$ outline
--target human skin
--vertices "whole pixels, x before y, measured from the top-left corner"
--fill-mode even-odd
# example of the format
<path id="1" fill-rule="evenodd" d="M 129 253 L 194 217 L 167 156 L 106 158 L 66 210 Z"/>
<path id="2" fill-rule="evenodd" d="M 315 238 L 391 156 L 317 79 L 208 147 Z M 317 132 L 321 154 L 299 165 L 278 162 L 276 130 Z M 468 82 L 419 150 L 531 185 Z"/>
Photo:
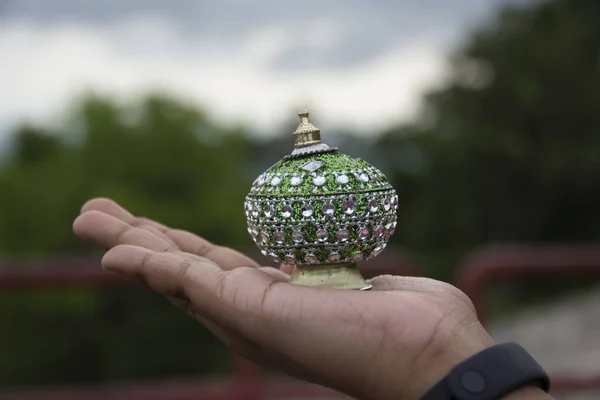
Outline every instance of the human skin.
<path id="1" fill-rule="evenodd" d="M 141 279 L 152 289 L 168 299 L 179 308 L 200 322 L 234 351 L 259 364 L 276 368 L 293 376 L 338 390 L 356 398 L 378 400 L 419 399 L 458 363 L 494 343 L 478 320 L 472 303 L 466 295 L 452 285 L 430 279 L 382 275 L 371 280 L 372 291 L 327 290 L 288 284 L 289 274 L 279 269 L 259 266 L 255 261 L 232 249 L 216 245 L 189 232 L 173 229 L 149 219 L 135 216 L 111 200 L 101 198 L 91 200 L 84 205 L 72 228 L 77 235 L 108 250 L 101 262 L 105 270 Z M 528 387 L 506 396 L 509 400 L 552 398 L 535 387 Z"/>

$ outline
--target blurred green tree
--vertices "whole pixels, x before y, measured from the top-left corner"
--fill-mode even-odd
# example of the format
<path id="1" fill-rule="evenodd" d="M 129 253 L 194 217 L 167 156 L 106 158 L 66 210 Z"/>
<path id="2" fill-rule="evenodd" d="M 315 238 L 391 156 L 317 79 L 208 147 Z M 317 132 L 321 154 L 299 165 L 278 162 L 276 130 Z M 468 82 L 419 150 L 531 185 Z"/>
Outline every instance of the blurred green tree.
<path id="1" fill-rule="evenodd" d="M 492 22 L 472 33 L 462 48 L 451 57 L 451 77 L 444 87 L 426 95 L 424 116 L 417 123 L 392 129 L 377 143 L 376 150 L 388 164 L 384 169 L 400 193 L 399 226 L 393 242 L 409 249 L 430 276 L 449 280 L 459 257 L 479 244 L 500 241 L 569 241 L 600 239 L 600 157 L 600 65 L 600 2 L 581 0 L 551 0 L 504 8 Z M 79 102 L 64 127 L 22 126 L 15 134 L 12 151 L 0 166 L 0 257 L 38 257 L 99 252 L 73 236 L 70 226 L 84 200 L 96 196 L 112 197 L 136 213 L 196 232 L 220 244 L 253 249 L 246 233 L 242 204 L 250 182 L 262 169 L 278 159 L 283 142 L 253 144 L 242 129 L 217 127 L 197 108 L 164 95 L 152 95 L 126 107 L 106 98 L 91 95 Z M 223 350 L 202 327 L 172 311 L 163 300 L 146 292 L 56 292 L 0 293 L 0 385 L 36 384 L 207 373 L 222 369 L 226 363 Z"/>
<path id="2" fill-rule="evenodd" d="M 425 96 L 425 112 L 418 124 L 398 127 L 387 132 L 379 143 L 380 150 L 393 165 L 391 178 L 399 190 L 401 199 L 399 215 L 400 227 L 395 236 L 395 243 L 404 244 L 421 256 L 423 266 L 430 266 L 429 274 L 448 280 L 459 257 L 474 246 L 491 242 L 540 241 L 575 241 L 600 239 L 600 101 L 600 6 L 599 2 L 580 0 L 553 0 L 505 7 L 491 23 L 473 32 L 463 47 L 451 57 L 451 77 L 443 87 Z"/>
<path id="3" fill-rule="evenodd" d="M 253 156 L 253 146 L 241 129 L 215 126 L 199 109 L 164 95 L 151 95 L 131 106 L 122 106 L 106 98 L 91 95 L 84 98 L 70 115 L 65 128 L 52 130 L 29 125 L 21 127 L 16 133 L 12 151 L 0 169 L 0 254 L 4 257 L 42 257 L 99 252 L 72 235 L 71 225 L 84 201 L 97 195 L 113 198 L 138 214 L 151 216 L 165 223 L 196 232 L 216 242 L 243 248 L 251 244 L 246 231 L 242 203 L 256 171 L 248 171 L 249 162 Z M 36 292 L 30 293 L 1 293 L 0 307 L 3 317 L 0 332 L 0 385 L 33 384 L 143 377 L 169 374 L 202 373 L 222 370 L 229 361 L 223 348 L 197 324 L 184 318 L 161 299 L 148 293 L 60 291 Z"/>

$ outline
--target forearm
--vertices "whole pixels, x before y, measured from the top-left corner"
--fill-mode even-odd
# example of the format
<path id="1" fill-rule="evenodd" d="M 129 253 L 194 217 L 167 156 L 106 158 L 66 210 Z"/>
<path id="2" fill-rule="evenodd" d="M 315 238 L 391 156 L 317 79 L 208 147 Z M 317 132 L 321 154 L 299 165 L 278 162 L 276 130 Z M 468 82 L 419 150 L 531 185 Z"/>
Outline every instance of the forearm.
<path id="1" fill-rule="evenodd" d="M 551 395 L 536 387 L 528 387 L 520 389 L 502 398 L 502 400 L 552 400 L 554 399 Z"/>

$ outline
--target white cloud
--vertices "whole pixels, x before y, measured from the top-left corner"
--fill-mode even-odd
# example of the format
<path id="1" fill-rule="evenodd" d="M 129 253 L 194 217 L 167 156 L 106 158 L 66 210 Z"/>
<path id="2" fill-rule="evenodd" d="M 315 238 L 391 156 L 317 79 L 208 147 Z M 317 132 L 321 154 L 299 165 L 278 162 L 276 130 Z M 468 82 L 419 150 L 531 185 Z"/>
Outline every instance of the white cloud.
<path id="1" fill-rule="evenodd" d="M 64 22 L 59 25 L 37 25 L 29 20 L 6 20 L 0 27 L 0 126 L 16 123 L 23 119 L 46 119 L 55 115 L 83 90 L 92 89 L 128 97 L 155 88 L 164 89 L 198 102 L 221 121 L 253 123 L 260 130 L 267 132 L 279 128 L 282 121 L 289 120 L 290 111 L 301 105 L 310 106 L 321 128 L 338 126 L 373 132 L 391 123 L 411 117 L 417 109 L 420 95 L 425 88 L 440 78 L 444 71 L 443 40 L 425 39 L 407 46 L 389 49 L 383 56 L 357 66 L 338 69 L 273 70 L 269 65 L 272 58 L 287 47 L 296 36 L 289 27 L 272 24 L 257 30 L 233 45 L 228 41 L 226 46 L 217 36 L 203 36 L 203 40 L 197 43 L 184 42 L 174 23 L 158 15 L 148 15 L 105 26 L 77 24 Z M 335 42 L 339 29 L 335 20 L 320 20 L 313 26 L 323 40 L 316 45 Z M 314 42 L 314 35 L 306 37 L 308 43 Z"/>

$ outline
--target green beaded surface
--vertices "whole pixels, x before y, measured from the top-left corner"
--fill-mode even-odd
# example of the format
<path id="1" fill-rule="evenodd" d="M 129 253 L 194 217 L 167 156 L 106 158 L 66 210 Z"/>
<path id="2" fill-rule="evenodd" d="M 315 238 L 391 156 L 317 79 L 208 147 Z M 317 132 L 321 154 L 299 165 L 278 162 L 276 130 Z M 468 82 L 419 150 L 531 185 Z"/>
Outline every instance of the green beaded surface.
<path id="1" fill-rule="evenodd" d="M 336 151 L 337 152 L 310 155 L 293 158 L 284 159 L 267 170 L 262 176 L 267 177 L 267 182 L 261 186 L 253 185 L 252 195 L 258 196 L 281 197 L 290 195 L 290 188 L 295 193 L 310 195 L 318 193 L 358 193 L 376 190 L 387 190 L 392 188 L 383 174 L 368 163 L 360 159 L 351 157 Z M 302 166 L 311 161 L 323 162 L 323 166 L 313 172 L 303 170 Z M 366 184 L 358 180 L 352 171 L 368 171 L 370 181 Z M 335 173 L 347 173 L 349 180 L 348 185 L 340 185 L 336 180 Z M 319 175 L 326 177 L 326 183 L 315 191 L 314 177 Z M 297 187 L 291 186 L 291 179 L 295 176 L 303 176 L 302 183 Z M 271 179 L 276 176 L 282 179 L 282 183 L 275 187 L 270 184 Z"/>
<path id="2" fill-rule="evenodd" d="M 358 261 L 374 256 L 383 249 L 396 227 L 396 209 L 398 202 L 396 193 L 382 173 L 365 161 L 335 151 L 324 153 L 285 158 L 260 175 L 254 183 L 246 200 L 246 213 L 248 220 L 248 229 L 260 249 L 277 262 L 289 259 L 295 264 L 314 264 L 306 259 L 308 255 L 314 255 L 319 263 L 335 262 L 331 258 L 339 256 L 341 262 Z M 310 162 L 318 162 L 323 164 L 313 172 L 301 168 Z M 319 241 L 315 233 L 323 228 L 328 234 L 327 240 Z M 334 207 L 333 215 L 326 214 L 322 207 L 330 202 Z M 302 216 L 302 207 L 308 205 L 314 210 L 310 216 Z M 300 244 L 293 241 L 293 232 L 302 232 L 303 239 Z M 287 219 L 281 210 L 288 205 L 293 212 Z M 340 239 L 337 234 L 345 230 L 349 231 L 347 239 Z M 273 237 L 279 232 L 285 243 L 277 243 Z M 348 183 L 340 183 L 337 179 L 341 174 L 347 177 Z M 360 236 L 361 230 L 367 228 L 369 233 L 367 237 Z M 325 183 L 317 186 L 315 179 L 325 178 Z M 292 185 L 292 178 L 301 179 L 300 185 Z M 349 205 L 355 211 L 349 214 L 343 209 Z M 377 203 L 377 209 L 371 210 L 370 201 Z M 264 243 L 260 238 L 261 233 L 269 236 Z"/>

